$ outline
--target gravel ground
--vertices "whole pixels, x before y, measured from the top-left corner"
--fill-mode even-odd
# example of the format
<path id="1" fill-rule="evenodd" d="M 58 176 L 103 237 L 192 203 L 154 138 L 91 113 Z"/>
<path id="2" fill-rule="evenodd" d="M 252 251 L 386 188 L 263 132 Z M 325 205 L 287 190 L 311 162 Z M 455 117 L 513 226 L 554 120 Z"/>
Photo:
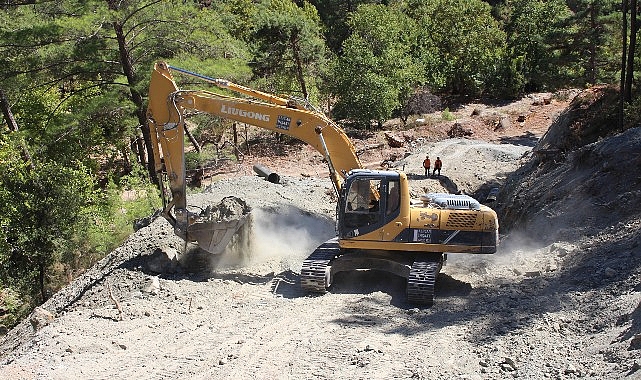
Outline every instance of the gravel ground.
<path id="1" fill-rule="evenodd" d="M 47 302 L 40 311 L 9 332 L 0 343 L 0 378 L 23 379 L 178 379 L 395 379 L 572 379 L 576 378 L 619 379 L 639 378 L 641 339 L 640 234 L 641 218 L 633 216 L 588 235 L 577 233 L 571 239 L 550 241 L 534 238 L 530 231 L 514 230 L 502 238 L 497 254 L 477 256 L 451 254 L 437 282 L 434 306 L 419 308 L 405 302 L 404 279 L 386 273 L 365 271 L 338 274 L 331 292 L 316 297 L 300 291 L 299 275 L 302 261 L 316 246 L 334 234 L 334 200 L 329 179 L 283 175 L 283 184 L 272 184 L 256 176 L 244 175 L 215 182 L 200 194 L 190 194 L 190 204 L 212 204 L 228 194 L 243 198 L 253 209 L 251 249 L 235 252 L 213 261 L 196 254 L 189 263 L 209 270 L 191 274 L 186 260 L 169 267 L 161 258 L 172 257 L 184 248 L 162 218 L 135 233 L 119 248 Z M 499 184 L 531 157 L 532 144 L 498 143 L 467 139 L 448 139 L 418 145 L 397 166 L 405 165 L 415 197 L 427 191 L 465 191 L 480 196 L 488 186 Z M 441 179 L 423 178 L 420 164 L 426 154 L 444 159 Z M 163 264 L 163 275 L 153 270 Z"/>

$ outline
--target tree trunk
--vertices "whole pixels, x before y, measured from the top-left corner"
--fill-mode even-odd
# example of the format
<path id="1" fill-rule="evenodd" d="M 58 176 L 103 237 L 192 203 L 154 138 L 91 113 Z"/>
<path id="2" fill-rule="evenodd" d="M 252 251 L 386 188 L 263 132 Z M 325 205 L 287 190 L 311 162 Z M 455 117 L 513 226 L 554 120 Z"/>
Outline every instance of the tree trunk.
<path id="1" fill-rule="evenodd" d="M 18 125 L 12 112 L 11 107 L 4 92 L 0 87 L 0 108 L 2 112 L 11 132 L 18 132 Z M 30 154 L 24 141 L 21 141 L 21 145 L 23 160 L 28 164 L 30 169 L 34 169 L 32 158 Z"/>
<path id="2" fill-rule="evenodd" d="M 138 158 L 139 163 L 144 167 L 145 166 L 146 158 L 146 152 L 144 143 L 144 139 L 139 135 L 136 137 L 136 141 Z"/>
<path id="3" fill-rule="evenodd" d="M 233 135 L 234 154 L 236 158 L 237 162 L 239 160 L 239 156 L 238 139 L 237 123 L 233 123 L 232 127 Z"/>
<path id="4" fill-rule="evenodd" d="M 200 145 L 193 135 L 189 130 L 186 124 L 185 124 L 183 128 L 185 133 L 188 137 L 190 141 L 198 153 L 200 153 L 202 149 Z"/>
<path id="5" fill-rule="evenodd" d="M 39 287 L 41 298 L 42 303 L 46 302 L 47 300 L 45 288 L 45 267 L 43 263 L 39 263 L 38 266 L 38 277 Z"/>
<path id="6" fill-rule="evenodd" d="M 597 73 L 596 60 L 598 47 L 596 42 L 598 38 L 592 38 L 589 43 L 589 53 L 588 70 L 589 70 L 587 79 L 590 84 L 596 84 Z M 591 30 L 595 31 L 598 30 L 597 12 L 596 8 L 593 4 L 590 9 L 590 20 Z"/>
<path id="7" fill-rule="evenodd" d="M 247 152 L 245 153 L 249 156 L 251 156 L 251 147 L 248 134 L 249 133 L 248 131 L 247 124 L 244 124 L 244 139 L 246 143 Z"/>
<path id="8" fill-rule="evenodd" d="M 636 44 L 637 24 L 637 0 L 630 0 L 630 30 L 629 45 L 627 57 L 626 73 L 625 84 L 625 90 L 624 97 L 626 102 L 631 102 L 632 98 L 632 90 L 634 66 L 634 60 Z"/>
<path id="9" fill-rule="evenodd" d="M 296 66 L 296 73 L 297 79 L 301 87 L 302 94 L 304 99 L 308 99 L 308 93 L 304 77 L 304 73 L 298 45 L 298 37 L 295 33 L 291 37 L 290 42 Z"/>
<path id="10" fill-rule="evenodd" d="M 0 107 L 7 123 L 9 127 L 10 131 L 14 132 L 18 130 L 18 126 L 16 121 L 14 117 L 9 103 L 3 90 L 0 87 Z"/>
<path id="11" fill-rule="evenodd" d="M 628 0 L 622 0 L 621 9 L 622 7 L 622 58 L 621 62 L 620 85 L 619 108 L 619 124 L 622 129 L 624 122 L 624 100 L 625 86 L 627 54 L 627 8 Z"/>
<path id="12" fill-rule="evenodd" d="M 113 21 L 112 24 L 115 33 L 119 51 L 119 59 L 128 82 L 131 98 L 136 107 L 135 113 L 142 131 L 144 142 L 148 156 L 140 155 L 140 157 L 143 161 L 143 166 L 146 162 L 150 178 L 153 183 L 158 184 L 158 178 L 155 171 L 155 167 L 152 144 L 149 126 L 147 125 L 146 112 L 142 96 L 135 88 L 138 82 L 133 65 L 130 52 L 127 45 L 123 29 L 123 25 L 117 21 Z M 114 10 L 118 10 L 118 3 L 112 0 L 107 1 L 110 9 Z"/>
<path id="13" fill-rule="evenodd" d="M 129 151 L 126 146 L 122 149 L 121 153 L 123 156 L 123 160 L 125 168 L 125 172 L 128 174 L 131 173 L 132 167 L 131 162 L 129 156 Z M 133 141 L 130 140 L 130 143 L 133 144 Z"/>

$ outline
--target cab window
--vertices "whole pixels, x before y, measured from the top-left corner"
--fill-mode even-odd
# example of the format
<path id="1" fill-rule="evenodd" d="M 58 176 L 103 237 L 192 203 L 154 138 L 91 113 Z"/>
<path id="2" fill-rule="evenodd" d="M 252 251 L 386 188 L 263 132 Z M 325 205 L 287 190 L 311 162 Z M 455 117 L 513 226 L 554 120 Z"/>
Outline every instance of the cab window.
<path id="1" fill-rule="evenodd" d="M 345 212 L 345 223 L 347 228 L 363 228 L 368 226 L 372 226 L 380 222 L 381 218 L 379 210 L 380 198 L 378 191 L 381 184 L 381 180 L 362 178 L 352 182 L 347 192 Z"/>

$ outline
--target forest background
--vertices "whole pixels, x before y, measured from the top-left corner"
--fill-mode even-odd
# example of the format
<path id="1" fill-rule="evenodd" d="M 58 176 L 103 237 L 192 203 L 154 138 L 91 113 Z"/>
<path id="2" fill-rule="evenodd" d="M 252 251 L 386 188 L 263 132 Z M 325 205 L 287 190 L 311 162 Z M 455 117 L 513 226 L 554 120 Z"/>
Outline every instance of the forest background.
<path id="1" fill-rule="evenodd" d="M 289 94 L 308 100 L 350 129 L 378 129 L 386 119 L 397 117 L 407 124 L 439 103 L 440 97 L 509 99 L 531 92 L 609 84 L 620 90 L 620 123 L 637 123 L 641 102 L 634 85 L 639 56 L 636 47 L 638 5 L 636 0 L 391 0 L 387 1 L 291 0 L 205 0 L 201 1 L 147 0 L 5 0 L 0 2 L 0 103 L 3 117 L 0 132 L 0 326 L 6 330 L 48 297 L 117 246 L 132 232 L 133 222 L 160 207 L 146 118 L 146 95 L 153 63 L 163 59 L 172 65 L 277 94 Z M 247 149 L 248 140 L 230 145 L 225 137 L 234 126 L 226 120 L 200 115 L 191 136 L 198 149 L 187 157 L 190 167 L 225 160 L 238 160 Z M 200 83 L 179 82 L 192 88 Z"/>

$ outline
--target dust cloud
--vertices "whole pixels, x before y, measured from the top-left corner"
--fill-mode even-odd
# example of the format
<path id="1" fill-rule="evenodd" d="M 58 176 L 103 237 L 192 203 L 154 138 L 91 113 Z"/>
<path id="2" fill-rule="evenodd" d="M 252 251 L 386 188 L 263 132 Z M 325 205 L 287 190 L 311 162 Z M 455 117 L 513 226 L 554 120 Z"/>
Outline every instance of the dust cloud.
<path id="1" fill-rule="evenodd" d="M 464 254 L 448 254 L 446 266 L 446 271 L 451 274 L 464 274 L 468 272 L 472 272 L 478 274 L 485 274 L 490 271 L 502 268 L 510 272 L 517 274 L 521 274 L 537 272 L 541 270 L 540 266 L 542 258 L 549 250 L 542 241 L 534 238 L 526 231 L 515 231 L 501 238 L 495 254 L 483 254 L 476 255 Z"/>
<path id="2" fill-rule="evenodd" d="M 219 255 L 211 256 L 209 268 L 216 269 L 238 267 L 278 259 L 289 269 L 289 262 L 297 262 L 311 254 L 316 247 L 325 241 L 335 236 L 335 222 L 328 217 L 307 212 L 292 206 L 278 206 L 280 207 L 256 208 L 252 209 L 247 223 L 239 229 L 225 251 Z"/>
<path id="3" fill-rule="evenodd" d="M 289 257 L 298 259 L 306 257 L 319 245 L 325 241 L 335 236 L 335 226 L 334 221 L 324 216 L 313 214 L 291 206 L 283 206 L 285 207 L 256 209 L 252 214 L 252 222 L 253 226 L 251 240 L 252 247 L 251 258 L 255 260 L 260 260 Z"/>

